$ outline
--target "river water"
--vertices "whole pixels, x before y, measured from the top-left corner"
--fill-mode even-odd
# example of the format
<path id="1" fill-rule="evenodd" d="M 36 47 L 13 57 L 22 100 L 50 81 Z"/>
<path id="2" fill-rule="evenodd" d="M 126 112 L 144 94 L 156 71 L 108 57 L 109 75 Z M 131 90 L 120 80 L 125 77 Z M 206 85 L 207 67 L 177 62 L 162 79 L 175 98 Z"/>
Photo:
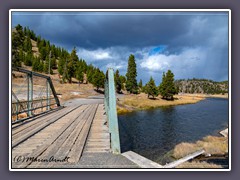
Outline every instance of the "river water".
<path id="1" fill-rule="evenodd" d="M 165 157 L 168 152 L 172 150 L 176 145 L 182 142 L 194 142 L 208 135 L 214 135 L 219 136 L 218 132 L 228 127 L 228 99 L 212 98 L 208 98 L 195 104 L 171 106 L 148 110 L 138 111 L 118 116 L 119 122 L 120 136 L 121 148 L 122 152 L 130 150 L 159 163 L 163 164 L 167 163 Z"/>

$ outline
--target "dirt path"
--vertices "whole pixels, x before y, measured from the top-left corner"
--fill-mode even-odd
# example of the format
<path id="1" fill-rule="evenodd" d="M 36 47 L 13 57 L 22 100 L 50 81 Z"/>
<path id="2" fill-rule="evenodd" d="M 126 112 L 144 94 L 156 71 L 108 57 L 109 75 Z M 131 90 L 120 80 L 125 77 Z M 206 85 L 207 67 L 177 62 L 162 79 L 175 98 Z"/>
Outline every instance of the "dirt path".
<path id="1" fill-rule="evenodd" d="M 79 98 L 71 99 L 66 101 L 61 105 L 66 106 L 70 106 L 84 104 L 100 104 L 104 103 L 104 99 L 99 97 L 100 98 L 95 98 L 99 96 L 95 96 L 94 98 Z"/>

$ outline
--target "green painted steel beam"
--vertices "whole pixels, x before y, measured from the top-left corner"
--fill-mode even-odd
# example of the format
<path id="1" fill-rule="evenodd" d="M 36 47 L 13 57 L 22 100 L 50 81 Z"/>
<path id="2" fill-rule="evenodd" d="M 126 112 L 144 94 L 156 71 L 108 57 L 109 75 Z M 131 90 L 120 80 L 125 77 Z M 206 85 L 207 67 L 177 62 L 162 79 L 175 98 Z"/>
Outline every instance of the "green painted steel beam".
<path id="1" fill-rule="evenodd" d="M 106 96 L 106 100 L 107 108 L 106 108 L 109 124 L 109 129 L 111 136 L 111 148 L 113 153 L 115 154 L 119 154 L 121 153 L 120 144 L 119 130 L 117 113 L 116 104 L 115 88 L 114 77 L 114 73 L 112 68 L 109 68 L 107 74 L 107 79 L 106 77 L 107 83 L 106 91 L 107 90 Z"/>
<path id="2" fill-rule="evenodd" d="M 30 72 L 27 77 L 28 79 L 28 88 L 27 97 L 28 105 L 28 109 L 27 113 L 28 111 L 28 116 L 31 116 L 32 114 L 32 109 L 31 111 L 32 107 L 33 93 L 33 84 L 32 75 Z"/>
<path id="3" fill-rule="evenodd" d="M 50 86 L 48 80 L 46 80 L 46 84 L 47 88 L 46 90 L 47 104 L 47 110 L 51 109 L 50 108 Z"/>

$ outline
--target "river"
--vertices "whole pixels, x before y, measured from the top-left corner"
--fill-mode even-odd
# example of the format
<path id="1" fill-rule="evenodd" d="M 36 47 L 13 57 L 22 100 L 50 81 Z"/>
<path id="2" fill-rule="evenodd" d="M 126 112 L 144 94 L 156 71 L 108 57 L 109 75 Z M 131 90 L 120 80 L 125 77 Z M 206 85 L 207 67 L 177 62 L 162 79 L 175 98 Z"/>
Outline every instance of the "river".
<path id="1" fill-rule="evenodd" d="M 120 133 L 121 150 L 123 152 L 131 150 L 145 157 L 162 164 L 166 163 L 164 157 L 170 151 L 178 144 L 182 142 L 194 142 L 208 135 L 214 135 L 219 136 L 218 132 L 228 127 L 228 99 L 214 98 L 208 98 L 195 104 L 191 104 L 172 106 L 159 108 L 148 110 L 137 111 L 118 116 Z"/>

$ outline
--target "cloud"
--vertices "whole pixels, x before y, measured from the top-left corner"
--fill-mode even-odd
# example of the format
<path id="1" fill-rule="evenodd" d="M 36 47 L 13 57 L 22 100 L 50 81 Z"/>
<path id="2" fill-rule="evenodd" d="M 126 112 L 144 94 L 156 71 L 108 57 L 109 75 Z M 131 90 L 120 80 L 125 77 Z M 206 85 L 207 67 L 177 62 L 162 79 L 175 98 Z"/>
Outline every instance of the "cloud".
<path id="1" fill-rule="evenodd" d="M 175 55 L 168 56 L 160 54 L 161 55 L 153 55 L 149 56 L 144 60 L 143 61 L 143 62 L 139 65 L 143 68 L 147 69 L 151 71 L 162 71 L 166 69 L 169 69 L 170 65 L 170 61 L 175 58 Z"/>
<path id="2" fill-rule="evenodd" d="M 126 71 L 127 63 L 125 61 L 122 61 L 118 63 L 113 62 L 115 63 L 110 63 L 106 65 L 106 68 L 113 68 L 115 70 L 119 69 L 117 70 L 125 69 Z"/>
<path id="3" fill-rule="evenodd" d="M 77 53 L 80 58 L 90 61 L 92 61 L 107 60 L 112 59 L 111 52 L 109 52 L 109 49 L 103 49 L 89 50 L 81 48 L 80 48 Z"/>
<path id="4" fill-rule="evenodd" d="M 170 68 L 180 68 L 186 66 L 186 68 L 199 65 L 199 63 L 197 63 L 205 60 L 205 55 L 206 51 L 205 51 L 201 48 L 185 48 L 181 53 L 177 54 L 167 54 L 169 55 L 163 54 L 158 54 L 147 56 L 149 55 L 145 55 L 140 65 L 143 68 L 147 69 L 151 71 L 164 71 Z"/>

